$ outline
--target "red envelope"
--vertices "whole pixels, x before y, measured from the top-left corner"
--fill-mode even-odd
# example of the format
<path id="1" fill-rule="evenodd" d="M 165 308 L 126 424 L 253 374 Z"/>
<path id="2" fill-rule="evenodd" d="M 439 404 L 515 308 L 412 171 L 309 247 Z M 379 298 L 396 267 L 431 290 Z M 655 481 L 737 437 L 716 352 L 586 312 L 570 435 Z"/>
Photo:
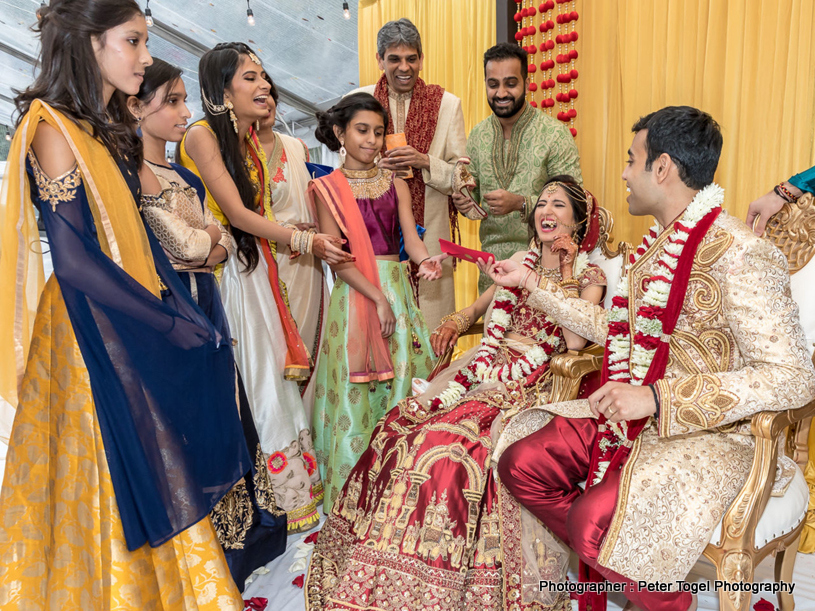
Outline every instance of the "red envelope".
<path id="1" fill-rule="evenodd" d="M 459 259 L 473 263 L 476 263 L 479 259 L 488 263 L 492 262 L 496 259 L 492 254 L 463 247 L 447 240 L 439 238 L 439 242 L 442 252 Z"/>

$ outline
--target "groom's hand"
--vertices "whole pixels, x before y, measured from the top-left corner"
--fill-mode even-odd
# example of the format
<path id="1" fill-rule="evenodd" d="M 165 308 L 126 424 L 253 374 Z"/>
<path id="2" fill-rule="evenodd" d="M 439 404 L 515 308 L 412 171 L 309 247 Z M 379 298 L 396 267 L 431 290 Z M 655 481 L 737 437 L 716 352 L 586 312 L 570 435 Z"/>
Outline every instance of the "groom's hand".
<path id="1" fill-rule="evenodd" d="M 616 382 L 608 382 L 588 397 L 589 405 L 592 411 L 596 416 L 603 415 L 610 421 L 614 423 L 622 421 L 638 420 L 655 414 L 657 408 L 653 393 L 648 386 L 637 386 Z"/>

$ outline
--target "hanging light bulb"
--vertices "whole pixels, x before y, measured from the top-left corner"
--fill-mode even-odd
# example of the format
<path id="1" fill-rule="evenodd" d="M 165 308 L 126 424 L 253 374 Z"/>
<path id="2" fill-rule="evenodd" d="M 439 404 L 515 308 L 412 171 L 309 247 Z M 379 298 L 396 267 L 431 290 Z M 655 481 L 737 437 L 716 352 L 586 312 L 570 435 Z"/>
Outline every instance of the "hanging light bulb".
<path id="1" fill-rule="evenodd" d="M 147 0 L 146 8 L 144 12 L 145 20 L 147 27 L 151 27 L 155 24 L 152 16 L 152 12 L 149 6 L 149 0 Z"/>
<path id="2" fill-rule="evenodd" d="M 343 15 L 346 20 L 350 20 L 351 16 L 348 2 L 344 0 L 343 5 Z"/>
<path id="3" fill-rule="evenodd" d="M 249 5 L 250 0 L 247 0 L 247 22 L 249 26 L 255 26 L 255 20 L 253 12 L 250 6 Z"/>

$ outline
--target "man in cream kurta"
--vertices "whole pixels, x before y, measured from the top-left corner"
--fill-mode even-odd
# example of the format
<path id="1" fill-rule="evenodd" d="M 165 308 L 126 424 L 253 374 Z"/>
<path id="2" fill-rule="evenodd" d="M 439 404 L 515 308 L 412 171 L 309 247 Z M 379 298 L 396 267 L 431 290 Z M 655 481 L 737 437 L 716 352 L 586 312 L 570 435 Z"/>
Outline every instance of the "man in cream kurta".
<path id="1" fill-rule="evenodd" d="M 379 92 L 387 91 L 387 107 L 392 127 L 387 133 L 406 134 L 408 145 L 389 150 L 380 163 L 381 167 L 399 172 L 411 168 L 414 174 L 419 173 L 424 183 L 424 217 L 416 221 L 427 229 L 423 239 L 431 256 L 440 254 L 439 239 L 451 240 L 449 197 L 452 193 L 452 176 L 456 161 L 465 154 L 466 136 L 463 113 L 460 98 L 435 86 L 426 86 L 418 77 L 423 61 L 421 39 L 414 25 L 406 18 L 384 24 L 377 37 L 377 60 L 384 73 L 378 84 L 361 88 L 351 93 L 362 91 L 379 97 Z M 431 282 L 419 280 L 419 305 L 428 326 L 431 330 L 437 327 L 442 317 L 455 311 L 455 296 L 452 259 L 447 259 L 442 263 L 443 273 L 441 279 Z M 434 116 L 414 117 L 410 115 L 411 107 L 417 103 L 416 96 L 426 91 L 437 99 L 428 106 L 439 107 Z M 435 124 L 435 130 L 425 138 L 428 149 L 423 153 L 409 144 L 418 134 L 411 133 L 414 126 L 421 125 L 424 120 Z"/>
<path id="2" fill-rule="evenodd" d="M 546 426 L 534 411 L 519 415 L 505 430 L 506 442 L 522 438 L 503 451 L 497 471 L 514 496 L 577 552 L 583 562 L 610 581 L 627 583 L 626 596 L 639 607 L 650 611 L 695 609 L 690 593 L 637 591 L 636 581 L 672 583 L 685 577 L 701 555 L 716 526 L 746 480 L 754 451 L 750 417 L 759 411 L 779 411 L 804 405 L 815 396 L 815 372 L 809 359 L 797 306 L 791 296 L 787 260 L 772 244 L 755 236 L 741 221 L 721 211 L 706 231 L 702 225 L 698 248 L 678 265 L 690 264 L 690 275 L 673 332 L 659 339 L 669 342 L 667 366 L 651 386 L 609 381 L 586 400 L 540 407 L 556 415 Z M 646 328 L 638 320 L 649 285 L 665 275 L 665 245 L 677 233 L 679 222 L 691 227 L 686 211 L 708 196 L 720 206 L 724 194 L 712 181 L 721 148 L 720 128 L 706 113 L 687 107 L 669 107 L 639 120 L 624 176 L 630 190 L 629 209 L 634 215 L 653 214 L 665 231 L 657 229 L 623 279 L 629 295 L 628 317 L 632 338 Z M 622 323 L 609 320 L 615 314 L 568 294 L 568 288 L 544 280 L 527 301 L 547 313 L 563 326 L 603 346 Z M 592 412 L 619 423 L 649 418 L 620 470 L 608 471 L 598 481 L 588 464 L 600 434 Z M 781 456 L 782 479 L 788 482 L 795 466 Z M 637 351 L 626 352 L 630 368 L 638 365 Z M 593 485 L 583 493 L 577 483 L 588 478 Z"/>

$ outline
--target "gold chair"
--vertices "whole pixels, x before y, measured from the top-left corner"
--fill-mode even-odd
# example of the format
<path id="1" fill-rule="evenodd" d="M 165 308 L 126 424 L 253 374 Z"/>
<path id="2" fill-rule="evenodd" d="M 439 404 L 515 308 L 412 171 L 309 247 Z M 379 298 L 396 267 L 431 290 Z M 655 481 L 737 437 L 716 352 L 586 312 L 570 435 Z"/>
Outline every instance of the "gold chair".
<path id="1" fill-rule="evenodd" d="M 804 525 L 809 496 L 802 470 L 807 461 L 807 438 L 815 408 L 814 401 L 804 407 L 777 412 L 761 412 L 752 417 L 752 433 L 756 440 L 754 457 L 748 478 L 711 538 L 703 554 L 716 566 L 718 579 L 733 582 L 753 582 L 755 566 L 770 554 L 775 555 L 775 580 L 791 582 L 801 532 Z M 810 263 L 815 253 L 815 206 L 812 195 L 807 194 L 792 205 L 788 204 L 770 220 L 765 235 L 787 256 L 793 280 L 793 296 L 802 308 L 802 319 L 810 348 L 815 340 L 815 315 L 809 320 L 804 320 L 805 304 L 811 304 L 811 299 L 805 299 L 815 286 L 815 262 Z M 565 353 L 552 358 L 551 367 L 555 380 L 552 401 L 565 401 L 577 398 L 582 378 L 588 373 L 600 370 L 602 363 L 602 350 L 595 347 L 575 353 Z M 800 466 L 783 496 L 771 497 L 778 466 L 778 449 L 786 452 Z M 721 611 L 746 611 L 750 607 L 751 593 L 719 591 Z M 791 611 L 795 608 L 792 593 L 778 593 L 781 611 Z M 622 247 L 616 252 L 604 248 L 610 260 Z M 611 241 L 607 231 L 604 242 L 606 247 Z"/>

